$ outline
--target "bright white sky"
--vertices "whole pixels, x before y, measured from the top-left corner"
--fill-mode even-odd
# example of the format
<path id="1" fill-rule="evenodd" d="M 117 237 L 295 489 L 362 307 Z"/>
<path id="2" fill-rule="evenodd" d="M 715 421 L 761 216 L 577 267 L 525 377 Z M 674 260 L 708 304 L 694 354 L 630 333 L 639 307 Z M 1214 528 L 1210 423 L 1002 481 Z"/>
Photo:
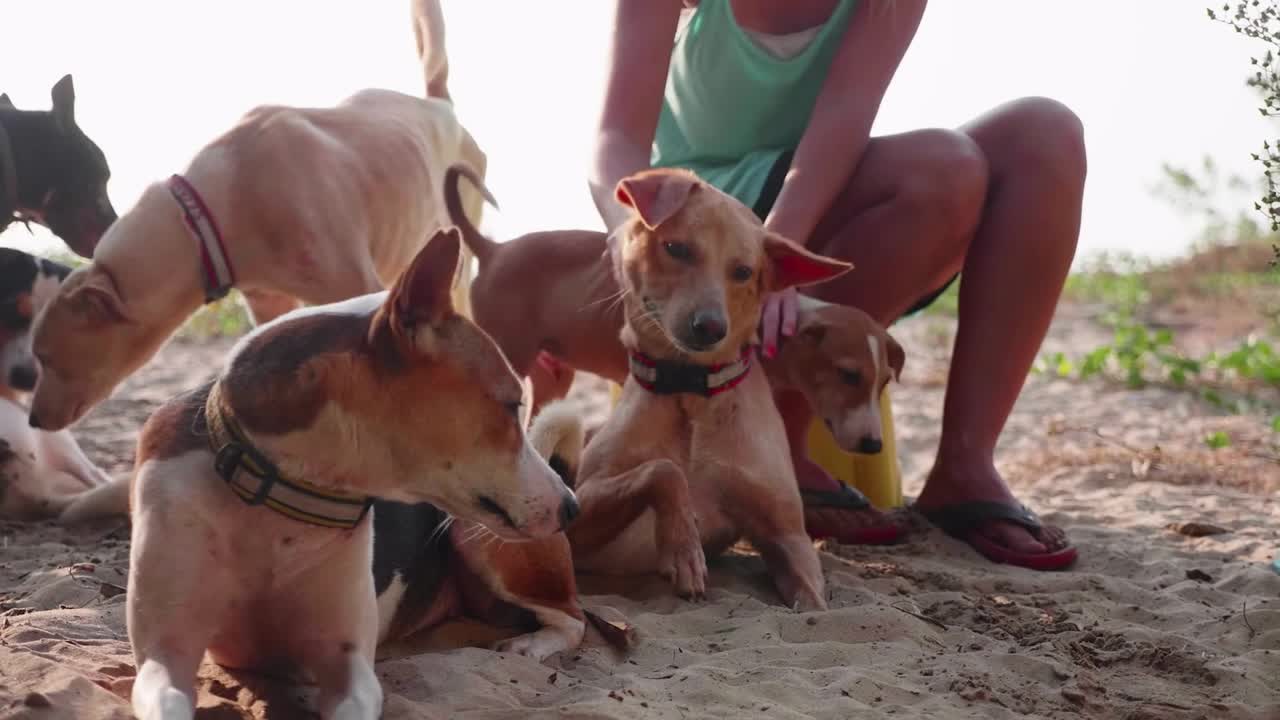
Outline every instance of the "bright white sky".
<path id="1" fill-rule="evenodd" d="M 1198 225 L 1151 195 L 1162 162 L 1192 165 L 1209 153 L 1226 168 L 1257 174 L 1248 156 L 1272 130 L 1257 114 L 1255 96 L 1242 85 L 1254 47 L 1229 29 L 1205 18 L 1206 0 L 1131 0 L 1081 3 L 1044 0 L 934 0 L 873 128 L 877 135 L 931 125 L 954 126 L 1007 99 L 1036 93 L 1058 98 L 1074 108 L 1084 120 L 1091 159 L 1082 242 L 1086 253 L 1109 249 L 1162 257 L 1185 250 Z M 129 1 L 43 0 L 5 3 L 6 38 L 0 45 L 0 86 L 21 108 L 46 109 L 52 84 L 66 71 L 75 75 L 78 122 L 105 150 L 114 171 L 109 190 L 118 211 L 127 211 L 147 183 L 182 169 L 196 151 L 257 103 L 329 105 L 362 87 L 380 86 L 420 95 L 423 88 L 410 30 L 408 0 L 339 3 L 308 0 Z M 611 3 L 607 0 L 444 0 L 453 92 L 459 115 L 490 156 L 489 184 L 502 204 L 502 212 L 486 211 L 486 226 L 500 238 L 536 229 L 598 226 L 584 181 L 591 130 L 600 97 L 604 47 Z M 6 232 L 2 242 L 30 249 L 49 246 L 50 236 L 39 229 L 34 239 L 19 225 Z"/>

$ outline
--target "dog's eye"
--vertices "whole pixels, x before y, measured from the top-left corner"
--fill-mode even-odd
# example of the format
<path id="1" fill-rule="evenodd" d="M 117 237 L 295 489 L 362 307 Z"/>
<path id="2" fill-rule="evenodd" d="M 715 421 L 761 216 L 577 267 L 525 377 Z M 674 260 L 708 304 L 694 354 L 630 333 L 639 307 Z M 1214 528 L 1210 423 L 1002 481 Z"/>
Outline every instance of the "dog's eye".
<path id="1" fill-rule="evenodd" d="M 513 401 L 504 403 L 504 407 L 512 416 L 518 420 L 520 419 L 520 412 L 523 405 L 523 401 Z"/>
<path id="2" fill-rule="evenodd" d="M 856 386 L 862 383 L 862 373 L 855 369 L 846 369 L 840 368 L 838 371 L 841 379 L 846 385 Z"/>
<path id="3" fill-rule="evenodd" d="M 693 256 L 692 248 L 688 244 L 681 242 L 668 241 L 663 243 L 664 250 L 674 259 L 685 262 L 692 260 Z"/>
<path id="4" fill-rule="evenodd" d="M 744 265 L 738 265 L 733 270 L 731 276 L 734 282 L 743 283 L 749 281 L 753 275 L 753 271 L 751 267 Z"/>

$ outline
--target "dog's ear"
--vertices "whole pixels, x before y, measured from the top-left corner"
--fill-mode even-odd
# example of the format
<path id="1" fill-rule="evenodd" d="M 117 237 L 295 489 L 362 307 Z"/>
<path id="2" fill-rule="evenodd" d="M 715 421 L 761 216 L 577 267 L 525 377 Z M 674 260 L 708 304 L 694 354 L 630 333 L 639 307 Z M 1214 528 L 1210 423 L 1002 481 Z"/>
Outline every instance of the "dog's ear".
<path id="1" fill-rule="evenodd" d="M 460 233 L 455 227 L 438 229 L 434 235 L 418 253 L 407 270 L 403 273 L 390 293 L 387 302 L 397 323 L 403 327 L 436 324 L 446 315 L 453 311 L 451 292 L 459 264 L 460 254 Z"/>
<path id="2" fill-rule="evenodd" d="M 646 227 L 652 230 L 671 218 L 686 204 L 691 193 L 697 188 L 699 181 L 693 173 L 667 170 L 647 170 L 622 179 L 615 188 L 615 197 L 622 204 L 635 210 Z"/>
<path id="3" fill-rule="evenodd" d="M 0 109 L 16 109 L 16 108 L 7 94 L 8 93 L 2 93 L 0 96 Z"/>
<path id="4" fill-rule="evenodd" d="M 819 345 L 825 337 L 827 332 L 827 325 L 821 322 L 815 322 L 800 327 L 797 334 L 801 337 L 812 341 L 815 345 Z"/>
<path id="5" fill-rule="evenodd" d="M 71 288 L 67 298 L 72 301 L 74 307 L 95 325 L 128 322 L 128 316 L 122 299 L 111 275 L 100 268 L 92 266 L 84 271 L 83 281 Z"/>
<path id="6" fill-rule="evenodd" d="M 853 264 L 814 253 L 775 233 L 769 233 L 765 240 L 765 251 L 772 269 L 769 290 L 775 292 L 792 287 L 816 284 L 839 276 L 852 269 Z"/>
<path id="7" fill-rule="evenodd" d="M 53 116 L 58 125 L 64 132 L 75 126 L 74 108 L 75 96 L 72 75 L 66 74 L 52 87 Z"/>
<path id="8" fill-rule="evenodd" d="M 888 365 L 892 373 L 892 380 L 900 382 L 900 378 L 904 368 L 905 360 L 905 352 L 901 345 L 889 334 L 885 332 Z"/>
<path id="9" fill-rule="evenodd" d="M 529 376 L 521 377 L 521 383 L 522 393 L 520 411 L 520 423 L 523 430 L 527 433 L 530 427 L 534 401 L 534 390 L 532 380 Z"/>

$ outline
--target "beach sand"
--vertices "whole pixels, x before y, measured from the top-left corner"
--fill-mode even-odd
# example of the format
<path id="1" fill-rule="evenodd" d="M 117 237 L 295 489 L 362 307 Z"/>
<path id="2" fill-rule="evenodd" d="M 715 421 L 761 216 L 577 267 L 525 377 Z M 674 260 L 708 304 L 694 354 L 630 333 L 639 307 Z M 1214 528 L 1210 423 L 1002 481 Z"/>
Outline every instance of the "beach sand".
<path id="1" fill-rule="evenodd" d="M 444 649 L 414 655 L 395 648 L 376 666 L 386 693 L 385 718 L 1063 718 L 1280 718 L 1280 576 L 1270 566 L 1280 546 L 1280 469 L 1266 418 L 1221 414 L 1189 393 L 1155 387 L 1132 392 L 1109 384 L 1032 376 L 1001 444 L 1000 465 L 1020 498 L 1049 522 L 1063 525 L 1080 549 L 1081 561 L 1068 572 L 1040 573 L 990 564 L 966 546 L 926 528 L 888 549 L 824 545 L 821 553 L 831 610 L 799 614 L 779 605 L 759 558 L 744 548 L 712 562 L 709 597 L 703 602 L 680 601 L 657 579 L 580 579 L 586 605 L 620 611 L 637 627 L 639 642 L 629 657 L 618 657 L 592 634 L 583 648 L 539 662 L 477 648 Z M 124 617 L 129 530 L 123 524 L 71 531 L 49 523 L 0 525 L 0 718 L 125 718 L 133 670 Z M 87 453 L 111 472 L 128 471 L 137 426 L 153 406 L 212 372 L 230 343 L 175 341 L 75 430 Z M 923 316 L 894 328 L 909 353 L 904 383 L 893 391 L 901 458 L 908 495 L 918 491 L 937 440 L 952 321 Z M 199 718 L 298 718 L 297 691 L 260 677 L 229 673 L 206 663 L 200 675 Z M 1100 331 L 1068 308 L 1060 313 L 1046 349 L 1088 347 Z M 601 383 L 587 378 L 574 390 L 588 416 L 598 419 L 608 410 Z M 439 647 L 485 634 L 462 623 L 422 639 L 414 647 Z M 1210 450 L 1203 438 L 1218 430 L 1230 434 L 1231 446 Z"/>

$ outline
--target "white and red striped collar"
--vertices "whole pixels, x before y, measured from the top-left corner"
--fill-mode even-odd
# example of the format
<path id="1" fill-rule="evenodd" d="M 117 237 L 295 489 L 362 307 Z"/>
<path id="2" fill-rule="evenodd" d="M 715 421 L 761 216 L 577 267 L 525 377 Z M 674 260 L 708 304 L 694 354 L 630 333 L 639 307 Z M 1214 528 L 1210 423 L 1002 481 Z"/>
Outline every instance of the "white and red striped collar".
<path id="1" fill-rule="evenodd" d="M 182 211 L 185 224 L 200 247 L 201 270 L 205 289 L 205 303 L 211 303 L 224 297 L 235 284 L 235 276 L 230 257 L 226 250 L 221 233 L 213 216 L 195 188 L 181 175 L 173 174 L 167 183 L 169 190 Z"/>
<path id="2" fill-rule="evenodd" d="M 746 346 L 736 360 L 726 363 L 703 365 L 655 359 L 638 351 L 629 351 L 629 362 L 631 375 L 641 387 L 657 395 L 692 394 L 711 397 L 732 389 L 745 380 L 751 368 L 752 347 Z"/>

